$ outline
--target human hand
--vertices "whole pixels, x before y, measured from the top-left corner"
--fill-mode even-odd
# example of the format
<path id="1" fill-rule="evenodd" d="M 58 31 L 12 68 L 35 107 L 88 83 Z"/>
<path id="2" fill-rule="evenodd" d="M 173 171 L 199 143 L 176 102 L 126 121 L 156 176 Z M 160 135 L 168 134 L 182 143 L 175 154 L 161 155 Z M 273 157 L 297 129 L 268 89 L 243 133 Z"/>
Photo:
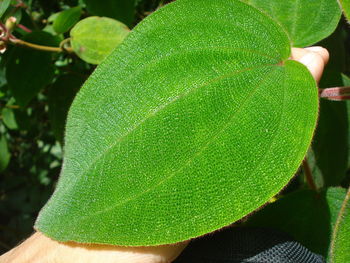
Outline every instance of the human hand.
<path id="1" fill-rule="evenodd" d="M 17 247 L 0 257 L 0 263 L 81 263 L 96 263 L 100 262 L 107 263 L 165 263 L 173 261 L 182 251 L 189 242 L 185 242 L 173 245 L 168 245 L 153 247 L 122 247 L 106 245 L 86 244 L 80 244 L 72 242 L 68 242 L 64 243 L 55 241 L 38 232 L 32 236 Z M 296 60 L 304 64 L 309 70 L 317 82 L 320 81 L 324 68 L 329 59 L 329 54 L 327 50 L 321 47 L 311 47 L 306 49 L 293 48 L 291 59 Z"/>

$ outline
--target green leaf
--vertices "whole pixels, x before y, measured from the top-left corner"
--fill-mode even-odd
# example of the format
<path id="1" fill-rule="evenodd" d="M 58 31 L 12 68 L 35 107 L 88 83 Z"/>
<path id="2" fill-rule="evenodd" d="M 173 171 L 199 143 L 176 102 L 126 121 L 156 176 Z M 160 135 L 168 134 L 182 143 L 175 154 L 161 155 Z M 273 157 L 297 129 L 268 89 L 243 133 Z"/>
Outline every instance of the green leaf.
<path id="1" fill-rule="evenodd" d="M 77 75 L 71 74 L 61 75 L 52 85 L 49 90 L 48 96 L 49 112 L 49 116 L 52 128 L 57 139 L 62 143 L 63 139 L 64 131 L 68 110 L 77 92 L 80 88 L 84 82 L 85 78 Z"/>
<path id="2" fill-rule="evenodd" d="M 11 0 L 1 0 L 0 3 L 0 18 L 2 17 L 10 5 L 11 4 Z"/>
<path id="3" fill-rule="evenodd" d="M 269 205 L 251 217 L 247 223 L 249 226 L 270 227 L 288 233 L 303 245 L 312 251 L 327 257 L 331 241 L 332 231 L 337 219 L 337 217 L 346 193 L 345 189 L 341 188 L 329 188 L 325 191 L 323 191 L 319 194 L 310 190 L 301 190 L 290 194 Z"/>
<path id="4" fill-rule="evenodd" d="M 54 239 L 82 242 L 127 245 L 155 245 L 182 241 L 219 229 L 243 217 L 264 204 L 287 184 L 298 168 L 308 149 L 316 123 L 318 107 L 318 93 L 315 82 L 305 66 L 290 60 L 290 43 L 285 31 L 270 18 L 254 8 L 240 1 L 224 0 L 179 0 L 163 7 L 141 22 L 130 35 L 95 71 L 77 95 L 68 114 L 63 171 L 55 193 L 38 217 L 36 228 Z"/>
<path id="5" fill-rule="evenodd" d="M 293 46 L 298 47 L 303 47 L 312 45 L 332 34 L 336 28 L 341 17 L 341 10 L 337 1 L 338 0 L 280 0 L 276 1 L 268 0 L 242 0 L 262 10 L 282 24 L 289 34 Z"/>
<path id="6" fill-rule="evenodd" d="M 77 7 L 71 8 L 63 11 L 59 13 L 57 17 L 54 20 L 53 25 L 53 29 L 59 34 L 64 33 L 66 32 L 78 22 L 81 15 L 81 7 Z"/>
<path id="7" fill-rule="evenodd" d="M 113 18 L 118 20 L 131 27 L 134 20 L 135 12 L 135 0 L 106 0 L 102 1 L 90 0 L 83 0 L 89 13 L 93 15 Z"/>
<path id="8" fill-rule="evenodd" d="M 0 136 L 0 172 L 3 172 L 7 167 L 9 163 L 11 155 L 8 149 L 7 142 L 5 136 L 1 135 Z"/>
<path id="9" fill-rule="evenodd" d="M 71 45 L 76 54 L 82 59 L 88 63 L 97 64 L 101 63 L 124 39 L 129 34 L 129 29 L 123 24 L 116 20 L 104 17 L 90 17 L 82 20 L 74 26 L 70 33 L 71 37 Z"/>
<path id="10" fill-rule="evenodd" d="M 4 123 L 7 127 L 8 128 L 12 130 L 16 130 L 18 129 L 18 125 L 16 120 L 15 115 L 13 110 L 9 108 L 3 108 L 1 113 L 2 117 L 2 119 Z"/>
<path id="11" fill-rule="evenodd" d="M 340 0 L 340 3 L 342 7 L 343 12 L 348 21 L 349 21 L 350 13 L 350 0 Z"/>
<path id="12" fill-rule="evenodd" d="M 337 263 L 350 262 L 350 218 L 350 189 L 349 189 L 342 206 L 340 211 L 338 217 L 336 224 L 334 228 L 334 232 L 331 249 L 331 253 L 332 263 Z"/>
<path id="13" fill-rule="evenodd" d="M 51 53 L 38 50 L 24 48 L 18 46 L 13 49 L 12 53 L 7 65 L 6 76 L 9 86 L 18 104 L 23 107 L 27 105 L 32 98 L 36 96 L 38 92 L 52 81 L 54 73 L 54 69 L 52 60 Z M 59 44 L 56 38 L 48 33 L 40 31 L 27 34 L 23 39 L 28 42 L 38 44 L 52 46 L 56 46 Z"/>

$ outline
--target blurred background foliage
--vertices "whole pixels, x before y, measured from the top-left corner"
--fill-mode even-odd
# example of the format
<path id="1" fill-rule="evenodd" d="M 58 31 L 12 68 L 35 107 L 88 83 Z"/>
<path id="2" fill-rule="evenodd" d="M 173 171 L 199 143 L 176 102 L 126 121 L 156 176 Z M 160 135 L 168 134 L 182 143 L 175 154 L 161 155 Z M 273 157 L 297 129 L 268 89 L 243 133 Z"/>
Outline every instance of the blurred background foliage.
<path id="1" fill-rule="evenodd" d="M 0 0 L 1 35 L 0 48 L 0 135 L 0 254 L 6 251 L 33 232 L 32 226 L 40 209 L 52 193 L 61 168 L 65 120 L 70 104 L 81 86 L 95 68 L 113 49 L 119 45 L 136 24 L 158 8 L 170 1 L 155 0 Z M 248 224 L 260 226 L 270 225 L 288 232 L 293 229 L 295 238 L 314 251 L 327 256 L 331 231 L 330 222 L 334 222 L 345 194 L 344 188 L 349 187 L 350 149 L 349 124 L 350 104 L 345 101 L 338 102 L 322 100 L 320 104 L 320 112 L 319 123 L 313 143 L 308 154 L 308 160 L 297 173 L 302 176 L 295 177 L 279 196 L 287 196 L 278 200 L 255 215 Z M 350 85 L 350 38 L 350 27 L 343 17 L 335 33 L 319 43 L 330 51 L 331 59 L 320 84 L 320 88 L 338 87 Z M 312 175 L 317 189 L 321 192 L 315 196 L 315 189 L 307 190 L 307 180 L 305 174 Z M 299 218 L 295 224 L 283 224 L 283 216 L 287 218 Z M 323 219 L 310 231 L 310 227 L 319 217 Z M 322 239 L 326 243 L 318 244 Z"/>

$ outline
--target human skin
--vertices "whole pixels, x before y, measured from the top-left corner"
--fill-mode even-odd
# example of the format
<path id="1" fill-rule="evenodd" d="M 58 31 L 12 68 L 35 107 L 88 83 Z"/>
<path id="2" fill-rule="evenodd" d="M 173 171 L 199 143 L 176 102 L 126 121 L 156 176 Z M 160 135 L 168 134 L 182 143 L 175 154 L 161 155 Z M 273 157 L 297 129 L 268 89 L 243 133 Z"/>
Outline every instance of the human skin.
<path id="1" fill-rule="evenodd" d="M 171 245 L 167 245 L 152 247 L 124 247 L 107 245 L 85 244 L 81 244 L 73 242 L 60 242 L 53 240 L 39 232 L 36 232 L 30 237 L 18 246 L 0 257 L 0 263 L 97 263 L 101 262 L 106 263 L 165 263 L 172 262 L 183 250 L 187 245 L 189 241 Z M 321 47 L 311 47 L 302 49 L 293 47 L 291 59 L 299 61 L 307 67 L 317 82 L 320 81 L 324 68 L 329 59 L 329 54 L 327 50 Z"/>

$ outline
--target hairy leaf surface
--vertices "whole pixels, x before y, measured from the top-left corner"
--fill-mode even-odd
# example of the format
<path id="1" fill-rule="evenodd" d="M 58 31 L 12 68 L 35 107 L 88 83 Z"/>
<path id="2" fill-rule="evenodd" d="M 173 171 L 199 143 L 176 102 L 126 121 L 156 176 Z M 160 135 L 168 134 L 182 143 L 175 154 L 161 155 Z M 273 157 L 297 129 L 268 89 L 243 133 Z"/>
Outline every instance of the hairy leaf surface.
<path id="1" fill-rule="evenodd" d="M 331 251 L 332 263 L 336 263 L 349 262 L 350 260 L 350 238 L 349 240 L 350 234 L 350 188 L 345 198 L 337 219 L 336 225 L 335 225 L 333 238 Z"/>
<path id="2" fill-rule="evenodd" d="M 288 32 L 294 47 L 302 47 L 309 46 L 316 43 L 330 35 L 336 28 L 341 16 L 341 10 L 337 1 L 338 0 L 259 0 L 243 0 L 262 10 L 280 22 Z"/>
<path id="3" fill-rule="evenodd" d="M 75 99 L 68 115 L 64 165 L 55 194 L 41 212 L 35 227 L 55 239 L 124 245 L 155 245 L 176 242 L 199 236 L 223 227 L 243 217 L 265 203 L 285 186 L 295 173 L 309 146 L 316 122 L 318 106 L 318 93 L 315 82 L 305 67 L 298 62 L 290 61 L 290 42 L 284 30 L 270 18 L 251 6 L 236 0 L 179 0 L 162 8 L 141 22 L 127 38 L 97 69 L 84 85 Z"/>

